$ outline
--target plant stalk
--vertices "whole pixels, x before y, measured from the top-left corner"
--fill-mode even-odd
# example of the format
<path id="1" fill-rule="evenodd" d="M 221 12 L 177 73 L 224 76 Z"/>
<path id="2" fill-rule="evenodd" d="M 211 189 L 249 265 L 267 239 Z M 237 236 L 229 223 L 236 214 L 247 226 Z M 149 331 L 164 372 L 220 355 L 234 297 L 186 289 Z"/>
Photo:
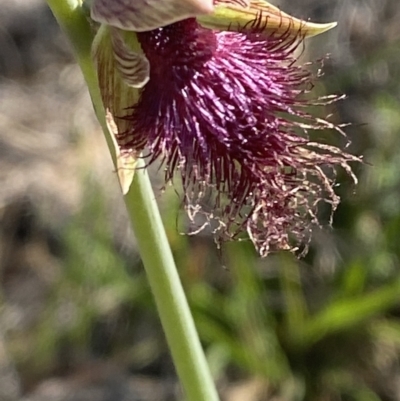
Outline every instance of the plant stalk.
<path id="1" fill-rule="evenodd" d="M 194 323 L 179 277 L 147 172 L 143 165 L 143 161 L 139 161 L 137 170 L 130 189 L 125 198 L 125 202 L 138 245 L 139 250 L 146 272 L 176 369 L 188 401 L 215 401 L 219 400 Z M 91 56 L 91 47 L 93 39 L 93 34 L 90 24 L 83 11 L 79 0 L 47 0 L 48 4 L 62 29 L 72 44 L 75 55 L 85 78 L 97 117 L 103 129 L 106 139 L 115 167 L 117 166 L 114 145 L 105 120 L 105 114 L 95 68 Z"/>

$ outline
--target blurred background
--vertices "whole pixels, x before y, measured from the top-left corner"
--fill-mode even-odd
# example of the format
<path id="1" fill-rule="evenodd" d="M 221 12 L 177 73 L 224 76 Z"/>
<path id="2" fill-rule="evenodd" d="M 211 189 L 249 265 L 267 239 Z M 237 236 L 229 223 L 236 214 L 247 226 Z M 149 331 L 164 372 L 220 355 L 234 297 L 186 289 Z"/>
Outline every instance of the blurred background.
<path id="1" fill-rule="evenodd" d="M 305 59 L 317 59 L 329 53 L 324 76 L 316 90 L 322 93 L 347 93 L 348 99 L 330 107 L 336 121 L 353 123 L 346 130 L 351 140 L 350 151 L 365 157 L 366 165 L 355 166 L 360 182 L 356 188 L 344 173 L 339 171 L 342 202 L 334 218 L 334 229 L 316 230 L 309 254 L 302 261 L 282 252 L 260 261 L 249 243 L 227 244 L 220 254 L 207 234 L 190 237 L 179 234 L 186 229 L 179 208 L 179 199 L 172 189 L 161 195 L 161 177 L 154 174 L 153 181 L 170 241 L 215 380 L 225 401 L 400 401 L 400 2 L 396 0 L 284 0 L 274 2 L 292 15 L 321 22 L 337 20 L 340 26 L 331 32 L 309 41 Z M 117 181 L 83 81 L 68 44 L 43 0 L 1 0 L 0 17 L 0 401 L 169 401 L 182 399 L 156 310 L 126 217 Z M 342 141 L 329 132 L 317 134 L 327 142 Z"/>

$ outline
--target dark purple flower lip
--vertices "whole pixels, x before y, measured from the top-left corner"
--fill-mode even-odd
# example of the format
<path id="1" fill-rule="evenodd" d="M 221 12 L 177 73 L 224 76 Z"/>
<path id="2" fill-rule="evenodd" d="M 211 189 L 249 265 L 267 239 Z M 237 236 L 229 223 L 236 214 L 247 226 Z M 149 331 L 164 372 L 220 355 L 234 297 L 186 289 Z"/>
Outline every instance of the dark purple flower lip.
<path id="1" fill-rule="evenodd" d="M 283 23 L 275 29 L 269 29 L 262 15 L 258 14 L 257 18 L 239 27 L 238 31 L 228 30 L 217 31 L 200 25 L 198 19 L 190 18 L 146 32 L 137 33 L 135 37 L 136 49 L 140 49 L 149 66 L 148 80 L 136 94 L 135 102 L 115 105 L 115 93 L 103 90 L 104 103 L 114 105 L 111 111 L 117 125 L 116 138 L 123 154 L 145 152 L 148 165 L 158 160 L 164 168 L 166 182 L 173 181 L 178 174 L 183 188 L 183 203 L 196 232 L 208 225 L 212 227 L 217 242 L 241 238 L 245 232 L 262 257 L 274 250 L 285 249 L 293 251 L 306 250 L 312 227 L 319 224 L 317 216 L 320 202 L 330 203 L 333 213 L 339 203 L 339 198 L 334 192 L 336 167 L 341 166 L 356 180 L 349 164 L 360 159 L 331 145 L 309 141 L 308 132 L 314 130 L 333 130 L 345 135 L 340 127 L 322 118 L 316 117 L 307 110 L 311 106 L 325 106 L 341 98 L 333 96 L 311 99 L 310 94 L 314 78 L 307 65 L 302 66 L 297 63 L 296 54 L 308 32 L 305 23 L 294 30 L 295 22 Z M 123 44 L 112 62 L 107 62 L 107 71 L 114 66 L 122 80 L 124 74 L 128 74 L 132 55 L 124 60 Z M 101 48 L 97 55 L 100 83 L 107 80 Z M 126 86 L 122 90 L 133 91 Z M 111 47 L 116 47 L 110 39 Z"/>

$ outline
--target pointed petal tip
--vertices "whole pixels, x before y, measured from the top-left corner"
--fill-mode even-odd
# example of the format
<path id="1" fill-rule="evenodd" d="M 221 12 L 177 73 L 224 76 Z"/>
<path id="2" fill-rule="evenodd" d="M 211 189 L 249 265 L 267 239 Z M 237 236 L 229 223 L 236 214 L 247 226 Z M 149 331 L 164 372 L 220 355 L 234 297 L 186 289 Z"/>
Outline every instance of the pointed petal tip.
<path id="1" fill-rule="evenodd" d="M 305 37 L 313 37 L 328 31 L 336 27 L 338 22 L 322 23 L 304 22 L 304 27 Z"/>

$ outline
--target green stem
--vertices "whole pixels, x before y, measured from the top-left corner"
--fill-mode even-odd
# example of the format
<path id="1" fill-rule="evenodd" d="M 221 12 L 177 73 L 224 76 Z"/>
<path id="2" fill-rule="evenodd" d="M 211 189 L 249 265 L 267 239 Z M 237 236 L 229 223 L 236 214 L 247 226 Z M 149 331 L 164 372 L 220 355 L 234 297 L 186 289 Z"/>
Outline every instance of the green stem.
<path id="1" fill-rule="evenodd" d="M 136 173 L 130 189 L 125 198 L 127 208 L 137 241 L 139 250 L 158 309 L 160 317 L 177 371 L 188 401 L 218 401 L 218 397 L 194 323 L 179 277 L 168 242 L 146 169 L 140 169 Z M 61 27 L 68 37 L 71 43 L 87 84 L 97 117 L 103 129 L 115 166 L 116 166 L 114 145 L 106 124 L 104 109 L 98 84 L 96 71 L 91 58 L 91 47 L 93 36 L 90 25 L 83 12 L 79 0 L 46 0 Z M 138 167 L 142 167 L 143 163 L 139 163 Z"/>

